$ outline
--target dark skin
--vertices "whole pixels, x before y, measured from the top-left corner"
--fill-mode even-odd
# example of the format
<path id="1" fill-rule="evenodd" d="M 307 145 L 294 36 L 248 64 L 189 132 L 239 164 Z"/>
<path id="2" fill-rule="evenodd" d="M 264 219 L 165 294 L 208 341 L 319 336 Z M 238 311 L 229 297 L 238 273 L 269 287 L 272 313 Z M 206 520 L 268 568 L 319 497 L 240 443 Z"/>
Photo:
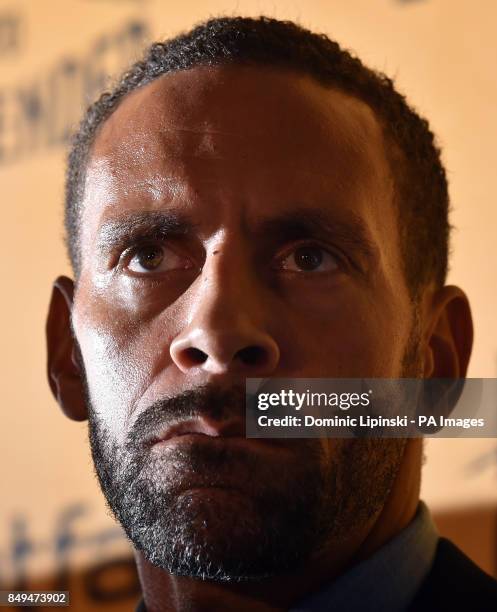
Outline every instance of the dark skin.
<path id="1" fill-rule="evenodd" d="M 167 75 L 127 97 L 98 133 L 90 157 L 83 208 L 81 242 L 81 270 L 75 291 L 73 280 L 59 276 L 54 285 L 47 327 L 49 385 L 66 415 L 78 421 L 88 417 L 70 326 L 71 317 L 91 389 L 103 420 L 117 442 L 121 442 L 139 411 L 166 390 L 175 393 L 207 382 L 226 386 L 243 383 L 246 377 L 395 377 L 401 375 L 402 359 L 412 327 L 413 305 L 403 272 L 391 170 L 385 154 L 386 143 L 374 113 L 363 102 L 335 90 L 326 89 L 309 77 L 276 69 L 227 67 L 203 68 Z M 377 550 L 411 521 L 419 500 L 422 440 L 410 439 L 406 444 L 397 477 L 383 508 L 341 544 L 333 543 L 311 559 L 305 570 L 249 584 L 218 583 L 173 576 L 151 564 L 138 552 L 136 558 L 147 610 L 282 610 Z M 465 377 L 471 350 L 472 328 L 470 309 L 464 292 L 455 286 L 425 286 L 420 299 L 420 357 L 424 377 Z M 188 230 L 140 255 L 123 253 L 119 232 L 129 236 L 130 228 L 121 219 L 140 214 L 140 222 L 172 214 L 192 222 Z M 319 250 L 321 263 L 313 270 L 303 269 L 295 252 L 305 245 Z M 317 221 L 297 233 L 282 222 L 283 216 Z M 324 456 L 334 455 L 334 440 L 319 440 Z M 251 452 L 267 452 L 266 460 L 277 460 L 273 451 L 252 447 Z"/>

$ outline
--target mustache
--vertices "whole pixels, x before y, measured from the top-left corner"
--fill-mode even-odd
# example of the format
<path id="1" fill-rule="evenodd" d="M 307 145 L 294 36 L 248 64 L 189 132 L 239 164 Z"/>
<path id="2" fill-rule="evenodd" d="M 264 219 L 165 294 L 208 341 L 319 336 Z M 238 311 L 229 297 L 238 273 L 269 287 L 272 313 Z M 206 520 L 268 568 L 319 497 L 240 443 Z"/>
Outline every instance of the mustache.
<path id="1" fill-rule="evenodd" d="M 244 386 L 234 386 L 227 389 L 221 389 L 215 385 L 208 384 L 192 389 L 186 390 L 171 397 L 159 399 L 143 410 L 134 422 L 127 437 L 126 446 L 128 450 L 133 451 L 143 450 L 161 431 L 180 422 L 202 417 L 207 417 L 212 420 L 221 421 L 236 418 L 244 420 L 246 400 L 246 391 Z"/>

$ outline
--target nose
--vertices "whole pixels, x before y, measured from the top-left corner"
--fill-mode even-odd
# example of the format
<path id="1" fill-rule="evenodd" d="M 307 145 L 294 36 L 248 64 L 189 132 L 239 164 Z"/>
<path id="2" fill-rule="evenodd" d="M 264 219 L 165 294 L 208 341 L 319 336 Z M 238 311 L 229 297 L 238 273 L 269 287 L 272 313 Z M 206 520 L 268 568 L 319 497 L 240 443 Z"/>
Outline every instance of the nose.
<path id="1" fill-rule="evenodd" d="M 201 274 L 190 288 L 194 292 L 187 301 L 191 304 L 188 316 L 189 324 L 171 341 L 170 352 L 172 360 L 183 373 L 190 373 L 199 369 L 204 373 L 215 374 L 232 373 L 247 377 L 268 377 L 275 371 L 280 359 L 280 352 L 277 342 L 267 330 L 269 311 L 265 310 L 257 285 L 241 268 L 241 262 L 237 265 L 223 265 L 219 256 L 214 265 L 205 265 Z"/>

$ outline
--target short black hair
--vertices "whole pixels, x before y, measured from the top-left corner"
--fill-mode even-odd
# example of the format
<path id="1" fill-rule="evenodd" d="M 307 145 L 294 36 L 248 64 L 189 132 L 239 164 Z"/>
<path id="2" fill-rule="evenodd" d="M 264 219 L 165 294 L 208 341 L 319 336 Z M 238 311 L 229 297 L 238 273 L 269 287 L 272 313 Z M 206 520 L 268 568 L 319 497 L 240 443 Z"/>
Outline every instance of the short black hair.
<path id="1" fill-rule="evenodd" d="M 168 73 L 203 66 L 217 66 L 229 64 L 244 64 L 288 68 L 311 76 L 323 85 L 339 89 L 360 99 L 371 107 L 382 127 L 388 147 L 387 152 L 394 180 L 403 264 L 407 285 L 413 296 L 418 295 L 420 288 L 433 281 L 440 287 L 445 283 L 447 272 L 450 228 L 448 219 L 449 201 L 447 180 L 437 144 L 427 121 L 410 106 L 403 95 L 396 91 L 392 80 L 383 74 L 366 67 L 358 58 L 325 35 L 314 33 L 294 23 L 262 16 L 258 18 L 224 17 L 211 19 L 196 26 L 190 31 L 163 42 L 154 43 L 146 51 L 144 57 L 123 74 L 111 91 L 103 93 L 87 110 L 74 137 L 68 158 L 65 199 L 65 223 L 68 252 L 76 277 L 80 271 L 79 212 L 83 193 L 86 167 L 95 135 L 99 127 L 112 113 L 127 94 Z"/>

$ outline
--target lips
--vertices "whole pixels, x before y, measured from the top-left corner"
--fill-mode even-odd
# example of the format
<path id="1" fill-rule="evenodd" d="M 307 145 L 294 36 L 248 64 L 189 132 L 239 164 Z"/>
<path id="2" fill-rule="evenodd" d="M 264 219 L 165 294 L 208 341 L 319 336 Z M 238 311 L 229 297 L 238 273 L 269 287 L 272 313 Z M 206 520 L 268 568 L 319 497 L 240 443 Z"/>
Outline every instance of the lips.
<path id="1" fill-rule="evenodd" d="M 197 418 L 195 419 L 187 420 L 165 428 L 152 438 L 151 445 L 154 445 L 181 436 L 192 434 L 196 434 L 216 438 L 230 438 L 234 437 L 241 438 L 245 438 L 245 425 L 243 421 L 236 419 L 225 421 L 220 421 L 210 420 L 203 418 Z"/>

